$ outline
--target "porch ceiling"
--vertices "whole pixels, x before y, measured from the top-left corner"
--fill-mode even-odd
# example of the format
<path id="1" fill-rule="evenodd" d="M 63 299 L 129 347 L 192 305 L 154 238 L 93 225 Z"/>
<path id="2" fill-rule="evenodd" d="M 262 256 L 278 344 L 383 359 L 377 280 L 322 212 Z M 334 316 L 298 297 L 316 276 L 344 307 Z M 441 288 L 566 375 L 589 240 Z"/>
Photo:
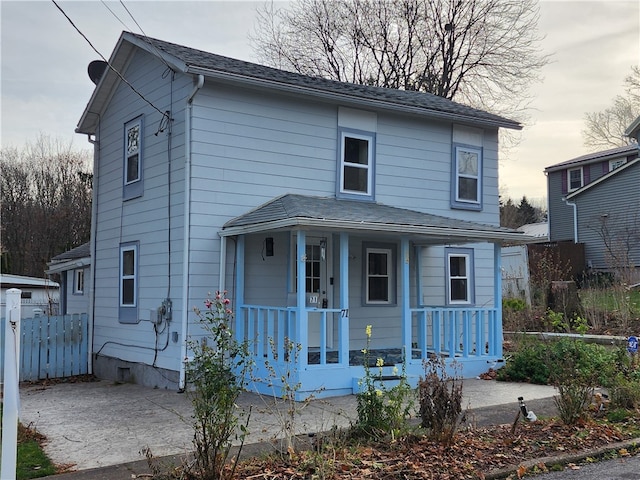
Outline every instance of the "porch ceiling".
<path id="1" fill-rule="evenodd" d="M 319 197 L 291 194 L 287 194 L 276 198 L 226 223 L 220 233 L 222 237 L 287 229 L 303 229 L 307 228 L 328 230 L 409 236 L 414 242 L 437 243 L 444 241 L 454 241 L 458 242 L 477 241 L 489 242 L 512 241 L 526 242 L 531 239 L 521 232 L 505 228 L 482 224 L 369 202 L 339 199 L 332 197 Z"/>

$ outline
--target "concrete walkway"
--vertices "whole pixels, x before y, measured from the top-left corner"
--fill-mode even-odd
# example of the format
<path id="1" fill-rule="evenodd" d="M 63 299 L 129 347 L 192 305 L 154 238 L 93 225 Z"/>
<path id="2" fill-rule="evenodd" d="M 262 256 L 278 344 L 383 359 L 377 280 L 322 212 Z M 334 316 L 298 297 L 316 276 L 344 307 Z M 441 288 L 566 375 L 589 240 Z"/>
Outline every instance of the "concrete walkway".
<path id="1" fill-rule="evenodd" d="M 141 450 L 148 447 L 155 457 L 184 454 L 192 450 L 192 409 L 188 395 L 166 390 L 152 389 L 132 384 L 116 384 L 106 381 L 77 383 L 62 383 L 48 386 L 30 385 L 21 387 L 21 421 L 34 427 L 49 439 L 45 451 L 57 465 L 70 465 L 75 470 L 84 470 L 142 460 Z M 517 399 L 520 395 L 527 401 L 552 397 L 556 393 L 554 387 L 470 379 L 463 383 L 464 408 L 483 409 L 497 415 L 491 423 L 510 423 L 517 412 Z M 332 426 L 347 427 L 356 416 L 356 398 L 352 395 L 312 401 L 299 414 L 296 433 L 303 434 L 329 430 Z M 243 394 L 240 404 L 247 412 L 251 406 L 248 444 L 271 441 L 282 436 L 282 415 L 288 406 L 275 402 L 272 398 L 251 394 Z M 508 409 L 497 408 L 508 404 Z"/>

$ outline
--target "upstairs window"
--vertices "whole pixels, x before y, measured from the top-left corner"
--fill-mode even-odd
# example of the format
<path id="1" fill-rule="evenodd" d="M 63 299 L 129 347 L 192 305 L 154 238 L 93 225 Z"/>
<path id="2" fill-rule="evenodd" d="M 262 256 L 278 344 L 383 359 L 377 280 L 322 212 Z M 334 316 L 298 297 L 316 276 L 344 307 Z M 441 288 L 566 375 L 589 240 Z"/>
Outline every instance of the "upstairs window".
<path id="1" fill-rule="evenodd" d="M 374 141 L 375 143 L 375 135 L 370 133 L 348 130 L 341 130 L 340 135 L 339 161 L 340 165 L 339 174 L 338 196 L 344 197 L 361 198 L 373 198 Z"/>
<path id="2" fill-rule="evenodd" d="M 138 197 L 142 195 L 143 191 L 143 151 L 142 147 L 143 131 L 143 127 L 142 116 L 127 123 L 124 130 L 124 158 L 123 177 L 124 181 L 123 190 L 123 196 L 124 200 Z"/>
<path id="3" fill-rule="evenodd" d="M 121 323 L 137 323 L 138 287 L 138 242 L 121 244 L 120 251 L 119 307 L 119 319 Z"/>
<path id="4" fill-rule="evenodd" d="M 74 272 L 74 282 L 73 293 L 77 295 L 82 295 L 84 292 L 84 269 L 75 269 Z"/>
<path id="5" fill-rule="evenodd" d="M 472 275 L 473 269 L 473 250 L 469 249 L 453 249 L 447 249 L 446 259 L 447 295 L 447 302 L 449 305 L 462 304 L 472 304 L 474 301 L 474 284 Z"/>
<path id="6" fill-rule="evenodd" d="M 568 179 L 568 191 L 573 191 L 578 189 L 582 187 L 584 183 L 583 182 L 583 171 L 581 167 L 568 170 L 567 181 Z"/>
<path id="7" fill-rule="evenodd" d="M 625 158 L 621 159 L 610 160 L 609 163 L 609 171 L 612 171 L 621 166 L 627 163 L 627 159 Z"/>
<path id="8" fill-rule="evenodd" d="M 452 207 L 460 209 L 482 210 L 482 148 L 463 145 L 454 145 L 454 151 L 452 169 L 453 174 L 452 179 Z"/>

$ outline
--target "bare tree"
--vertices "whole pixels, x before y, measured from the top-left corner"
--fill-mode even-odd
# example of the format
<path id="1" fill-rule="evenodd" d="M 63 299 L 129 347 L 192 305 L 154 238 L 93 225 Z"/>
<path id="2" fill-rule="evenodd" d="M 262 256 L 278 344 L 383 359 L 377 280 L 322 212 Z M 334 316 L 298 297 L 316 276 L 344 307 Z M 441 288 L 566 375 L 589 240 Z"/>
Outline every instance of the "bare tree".
<path id="1" fill-rule="evenodd" d="M 611 106 L 599 112 L 590 112 L 585 114 L 585 127 L 583 131 L 584 144 L 595 151 L 623 146 L 632 143 L 633 139 L 624 136 L 625 129 L 640 115 L 640 70 L 639 66 L 634 66 L 630 75 L 624 79 L 625 91 L 625 96 L 619 95 L 614 98 Z"/>
<path id="2" fill-rule="evenodd" d="M 304 74 L 360 84 L 427 92 L 496 113 L 522 118 L 530 99 L 528 86 L 539 79 L 539 69 L 548 62 L 548 57 L 540 53 L 537 25 L 539 14 L 536 0 L 299 0 L 279 9 L 271 3 L 258 10 L 258 21 L 252 40 L 255 51 L 263 63 Z"/>
<path id="3" fill-rule="evenodd" d="M 34 143 L 27 144 L 22 150 L 11 148 L 0 149 L 0 213 L 2 217 L 2 272 L 42 277 L 50 257 L 88 241 L 90 236 L 92 179 L 89 170 L 90 153 L 86 151 L 74 151 L 71 145 L 40 135 Z"/>

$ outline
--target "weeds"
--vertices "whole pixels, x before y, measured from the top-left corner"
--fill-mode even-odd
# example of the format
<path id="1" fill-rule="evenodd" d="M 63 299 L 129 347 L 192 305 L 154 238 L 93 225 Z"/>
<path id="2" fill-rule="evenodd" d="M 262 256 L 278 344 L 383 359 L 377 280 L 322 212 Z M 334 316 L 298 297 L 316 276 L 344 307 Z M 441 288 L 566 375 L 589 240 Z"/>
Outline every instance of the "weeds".
<path id="1" fill-rule="evenodd" d="M 390 388 L 385 387 L 383 373 L 384 361 L 380 358 L 376 359 L 377 375 L 372 373 L 370 363 L 370 345 L 372 332 L 370 324 L 366 326 L 366 346 L 362 351 L 364 355 L 363 365 L 364 369 L 364 375 L 359 384 L 360 390 L 357 394 L 357 420 L 353 430 L 357 435 L 372 439 L 380 439 L 389 434 L 394 438 L 406 431 L 408 419 L 413 406 L 412 397 L 412 391 L 406 379 L 406 372 L 404 362 L 402 374 L 398 375 L 397 366 L 393 371 L 398 383 Z"/>
<path id="2" fill-rule="evenodd" d="M 427 430 L 427 436 L 447 446 L 453 443 L 456 431 L 460 423 L 460 415 L 462 411 L 462 399 L 463 383 L 461 378 L 457 373 L 458 369 L 457 364 L 453 366 L 455 373 L 452 378 L 447 374 L 445 360 L 438 356 L 432 356 L 425 364 L 425 377 L 419 381 L 419 412 L 421 420 L 421 426 Z"/>

